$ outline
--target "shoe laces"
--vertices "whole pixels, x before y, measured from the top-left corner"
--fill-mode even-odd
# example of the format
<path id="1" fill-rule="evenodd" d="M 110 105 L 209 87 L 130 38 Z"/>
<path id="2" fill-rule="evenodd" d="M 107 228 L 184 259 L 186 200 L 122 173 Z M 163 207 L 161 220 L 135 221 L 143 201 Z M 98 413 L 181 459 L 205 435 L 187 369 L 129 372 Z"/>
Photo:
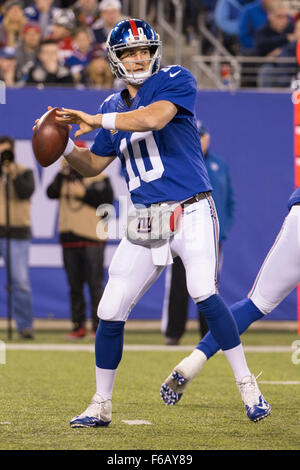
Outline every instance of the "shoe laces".
<path id="1" fill-rule="evenodd" d="M 104 400 L 100 398 L 98 394 L 96 398 L 96 394 L 95 394 L 90 405 L 87 408 L 80 416 L 95 416 L 99 414 L 100 405 Z M 99 397 L 100 399 L 102 401 L 99 401 Z"/>
<path id="2" fill-rule="evenodd" d="M 250 408 L 258 404 L 259 404 L 259 399 L 261 395 L 261 393 L 258 387 L 256 380 L 262 373 L 261 371 L 256 378 L 253 374 L 244 378 L 241 382 L 237 382 L 237 385 L 242 395 L 242 398 L 245 404 L 246 405 L 250 407 Z M 249 379 L 246 381 L 242 381 L 246 379 Z"/>

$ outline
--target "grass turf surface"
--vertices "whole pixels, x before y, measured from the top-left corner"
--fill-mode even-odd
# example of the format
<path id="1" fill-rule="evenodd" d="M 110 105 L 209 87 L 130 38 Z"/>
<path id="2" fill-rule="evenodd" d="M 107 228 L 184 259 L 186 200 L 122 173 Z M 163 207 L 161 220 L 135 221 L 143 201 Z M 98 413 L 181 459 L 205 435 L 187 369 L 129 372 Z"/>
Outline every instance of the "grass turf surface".
<path id="1" fill-rule="evenodd" d="M 8 350 L 5 365 L 0 365 L 1 375 L 0 400 L 0 449 L 19 450 L 139 450 L 143 449 L 158 450 L 289 450 L 300 449 L 300 385 L 283 385 L 261 384 L 260 388 L 267 399 L 272 405 L 272 415 L 262 422 L 252 424 L 245 415 L 239 393 L 235 385 L 230 367 L 222 354 L 218 354 L 205 365 L 201 373 L 191 384 L 177 406 L 166 407 L 159 396 L 160 384 L 171 371 L 174 365 L 185 356 L 186 352 L 173 351 L 125 352 L 117 374 L 113 399 L 113 420 L 108 428 L 84 429 L 70 429 L 69 419 L 84 410 L 89 403 L 95 389 L 94 355 L 88 352 L 30 351 L 18 351 Z M 246 353 L 250 369 L 256 374 L 263 370 L 261 381 L 300 381 L 300 365 L 292 364 L 291 353 L 252 353 Z M 243 335 L 243 344 L 248 345 L 291 345 L 294 340 L 299 338 L 296 333 L 251 331 Z M 127 331 L 125 344 L 164 344 L 159 332 L 141 332 Z M 36 332 L 36 339 L 33 343 L 50 342 L 65 343 L 65 332 L 42 332 Z M 197 333 L 186 334 L 182 344 L 196 344 L 198 340 Z M 122 420 L 148 420 L 152 425 L 127 425 Z M 93 341 L 85 338 L 86 343 Z"/>

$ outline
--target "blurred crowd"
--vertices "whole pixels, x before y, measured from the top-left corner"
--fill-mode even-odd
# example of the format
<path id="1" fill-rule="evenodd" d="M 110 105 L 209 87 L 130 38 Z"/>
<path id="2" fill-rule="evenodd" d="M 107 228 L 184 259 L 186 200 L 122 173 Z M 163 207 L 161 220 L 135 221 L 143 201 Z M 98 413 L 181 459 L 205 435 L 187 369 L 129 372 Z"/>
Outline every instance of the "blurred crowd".
<path id="1" fill-rule="evenodd" d="M 39 86 L 60 85 L 114 89 L 118 89 L 121 85 L 112 75 L 107 59 L 105 44 L 108 33 L 116 22 L 125 17 L 122 0 L 0 0 L 0 79 L 9 87 L 30 85 Z M 204 55 L 215 53 L 212 44 L 201 36 L 201 22 L 226 48 L 232 55 L 242 55 L 246 57 L 265 57 L 267 66 L 260 71 L 258 86 L 286 86 L 291 72 L 286 68 L 280 82 L 274 83 L 268 81 L 273 71 L 268 59 L 289 57 L 300 62 L 300 12 L 289 10 L 290 2 L 282 0 L 182 0 L 184 8 L 183 31 L 187 43 L 201 39 Z M 157 0 L 147 0 L 147 19 L 152 25 L 157 23 Z M 169 23 L 174 22 L 176 5 L 170 0 L 165 0 L 164 5 Z"/>
<path id="2" fill-rule="evenodd" d="M 102 0 L 99 4 L 98 0 L 62 0 L 58 2 L 51 0 L 35 0 L 31 2 L 22 2 L 18 0 L 10 0 L 1 4 L 0 29 L 0 77 L 9 87 L 30 85 L 42 87 L 54 85 L 91 87 L 105 89 L 118 88 L 119 86 L 111 72 L 107 59 L 105 44 L 109 32 L 115 23 L 122 19 L 122 3 L 118 0 Z"/>
<path id="3" fill-rule="evenodd" d="M 296 12 L 293 0 L 203 0 L 199 3 L 190 1 L 194 6 L 194 14 L 196 13 L 195 6 L 198 3 L 198 14 L 204 10 L 204 21 L 209 30 L 222 40 L 223 45 L 227 48 L 230 53 L 234 55 L 257 56 L 266 56 L 273 52 L 273 56 L 279 55 L 282 48 L 290 43 L 295 43 L 300 37 L 299 25 L 297 23 L 300 17 L 300 3 L 299 6 L 299 11 Z M 199 30 L 194 29 L 193 35 L 199 34 Z M 195 24 L 199 24 L 196 20 Z"/>
<path id="4" fill-rule="evenodd" d="M 244 69 L 244 73 L 256 67 L 257 73 L 256 85 L 260 87 L 288 87 L 299 71 L 300 61 L 300 3 L 292 0 L 204 0 L 200 2 L 189 0 L 190 8 L 189 17 L 194 17 L 193 21 L 188 22 L 186 28 L 186 34 L 197 38 L 201 33 L 199 29 L 199 21 L 194 19 L 202 12 L 205 27 L 222 43 L 232 56 L 243 56 Z M 204 56 L 214 53 L 213 46 L 209 43 L 204 43 Z M 251 58 L 259 58 L 256 64 Z"/>

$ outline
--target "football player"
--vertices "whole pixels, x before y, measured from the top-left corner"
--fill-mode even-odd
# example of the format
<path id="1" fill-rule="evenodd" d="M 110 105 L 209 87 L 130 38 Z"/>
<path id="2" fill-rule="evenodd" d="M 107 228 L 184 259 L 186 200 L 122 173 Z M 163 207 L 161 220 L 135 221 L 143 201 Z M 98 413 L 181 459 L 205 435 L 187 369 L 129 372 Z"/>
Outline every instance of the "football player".
<path id="1" fill-rule="evenodd" d="M 256 380 L 249 370 L 233 316 L 219 295 L 216 281 L 217 267 L 218 220 L 213 200 L 210 194 L 211 187 L 203 158 L 194 111 L 197 90 L 195 78 L 188 70 L 178 65 L 160 68 L 161 54 L 161 43 L 158 35 L 146 21 L 130 19 L 121 21 L 114 26 L 107 40 L 108 57 L 113 71 L 117 77 L 125 81 L 126 88 L 109 96 L 100 107 L 97 115 L 90 115 L 81 111 L 66 109 L 57 112 L 59 121 L 69 124 L 78 124 L 81 128 L 75 133 L 75 137 L 100 128 L 90 150 L 77 148 L 70 138 L 64 154 L 69 164 L 85 176 L 93 176 L 104 170 L 116 157 L 120 158 L 123 171 L 134 206 L 142 205 L 144 209 L 137 213 L 129 225 L 135 229 L 121 240 L 110 265 L 108 282 L 98 308 L 99 324 L 95 340 L 96 378 L 96 391 L 91 404 L 85 411 L 71 420 L 71 427 L 85 427 L 106 426 L 111 422 L 112 408 L 111 401 L 116 371 L 122 356 L 124 325 L 133 307 L 175 256 L 180 256 L 185 266 L 189 293 L 204 315 L 214 338 L 224 352 L 233 370 L 249 418 L 256 422 L 270 414 L 271 408 L 259 391 Z M 153 216 L 154 211 L 163 219 L 161 234 Z"/>
<path id="2" fill-rule="evenodd" d="M 262 318 L 276 308 L 292 290 L 296 288 L 300 281 L 300 187 L 298 187 L 291 196 L 288 202 L 288 208 L 289 212 L 273 245 L 266 257 L 262 265 L 251 290 L 246 298 L 233 304 L 230 308 L 238 326 L 240 335 L 254 322 Z M 220 348 L 212 335 L 209 331 L 191 354 L 180 362 L 161 386 L 161 396 L 166 405 L 173 405 L 178 402 L 187 386 L 200 371 L 207 360 L 215 354 Z"/>

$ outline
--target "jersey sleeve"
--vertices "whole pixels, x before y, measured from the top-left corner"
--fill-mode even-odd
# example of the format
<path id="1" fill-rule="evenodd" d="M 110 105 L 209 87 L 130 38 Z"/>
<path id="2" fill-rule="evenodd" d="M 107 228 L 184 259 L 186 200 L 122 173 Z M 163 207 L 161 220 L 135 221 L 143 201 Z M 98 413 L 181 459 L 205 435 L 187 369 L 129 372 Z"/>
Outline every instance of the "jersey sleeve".
<path id="1" fill-rule="evenodd" d="M 94 141 L 90 149 L 91 152 L 99 156 L 116 156 L 116 150 L 112 143 L 110 131 L 102 128 L 97 132 Z M 96 114 L 109 112 L 107 104 L 112 95 L 111 94 L 102 104 Z"/>
<path id="2" fill-rule="evenodd" d="M 189 115 L 193 115 L 194 112 L 197 90 L 196 80 L 192 74 L 186 69 L 180 66 L 173 66 L 164 68 L 160 71 L 161 77 L 160 83 L 153 97 L 152 102 L 163 100 L 169 101 L 180 107 L 182 111 Z"/>

